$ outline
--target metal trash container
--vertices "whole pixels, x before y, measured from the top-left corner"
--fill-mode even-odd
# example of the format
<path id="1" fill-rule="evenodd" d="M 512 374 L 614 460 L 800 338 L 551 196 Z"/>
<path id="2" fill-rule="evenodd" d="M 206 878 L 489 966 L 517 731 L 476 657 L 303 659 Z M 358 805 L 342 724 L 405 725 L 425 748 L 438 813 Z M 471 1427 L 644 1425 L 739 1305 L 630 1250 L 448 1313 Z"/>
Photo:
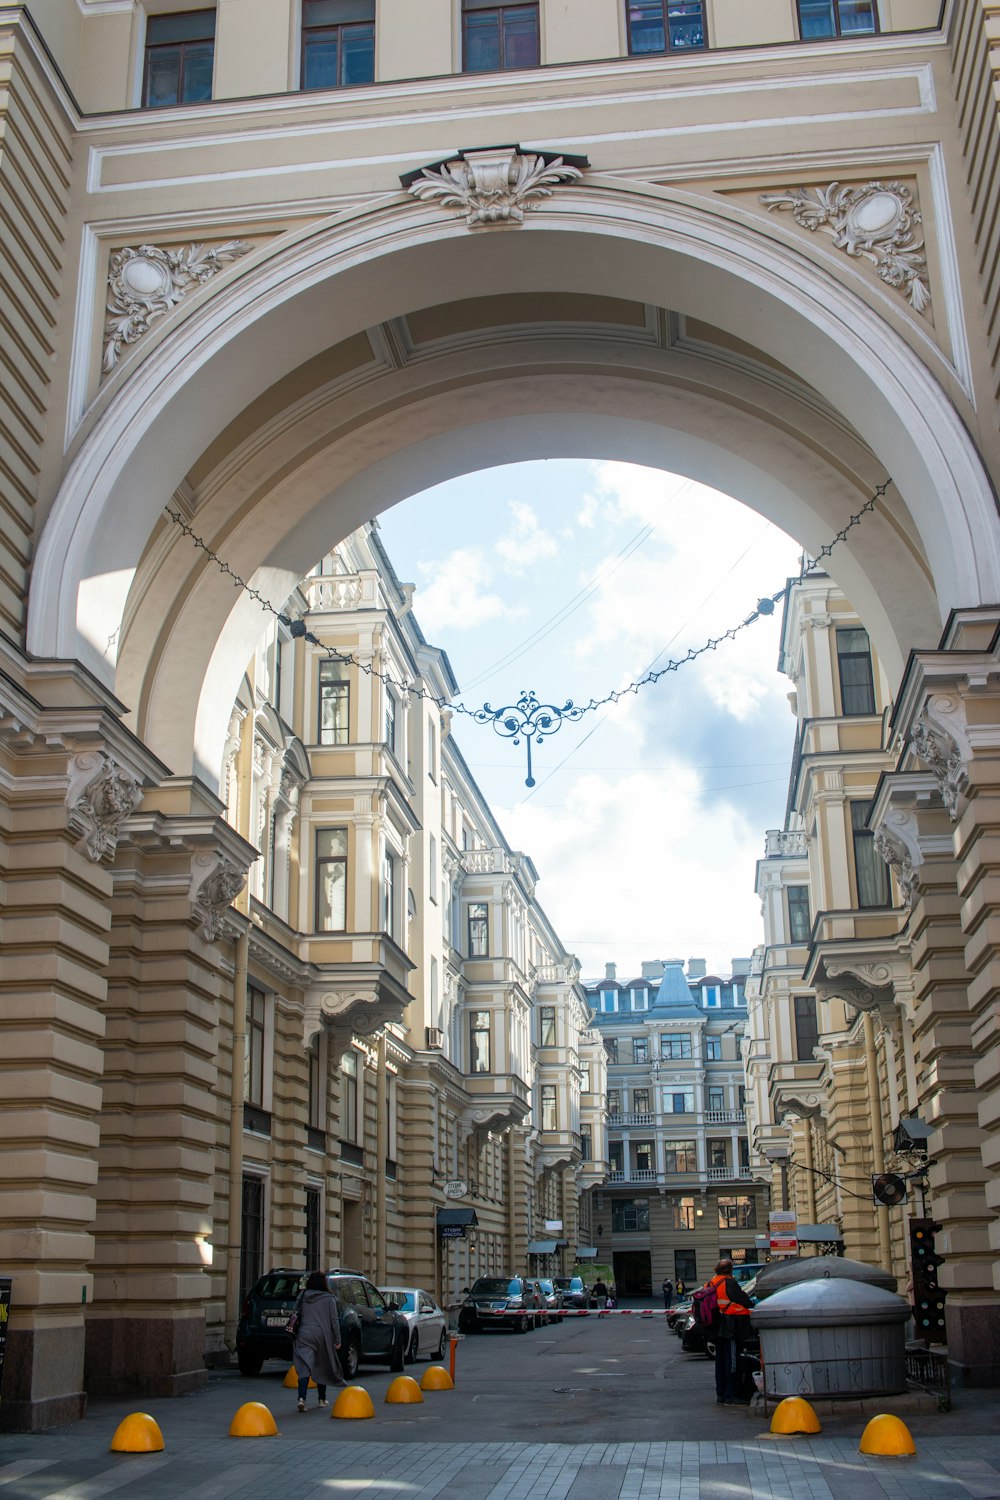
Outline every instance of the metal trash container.
<path id="1" fill-rule="evenodd" d="M 903 1298 L 877 1287 L 844 1278 L 824 1277 L 794 1285 L 774 1294 L 753 1310 L 752 1321 L 760 1336 L 765 1396 L 779 1398 L 790 1395 L 848 1398 L 896 1393 L 905 1390 L 905 1327 L 911 1312 Z"/>
<path id="2" fill-rule="evenodd" d="M 754 1294 L 760 1301 L 791 1285 L 824 1277 L 849 1279 L 866 1283 L 894 1293 L 897 1289 L 897 1278 L 878 1267 L 847 1258 L 831 1256 L 809 1256 L 771 1261 L 759 1271 L 754 1282 Z"/>

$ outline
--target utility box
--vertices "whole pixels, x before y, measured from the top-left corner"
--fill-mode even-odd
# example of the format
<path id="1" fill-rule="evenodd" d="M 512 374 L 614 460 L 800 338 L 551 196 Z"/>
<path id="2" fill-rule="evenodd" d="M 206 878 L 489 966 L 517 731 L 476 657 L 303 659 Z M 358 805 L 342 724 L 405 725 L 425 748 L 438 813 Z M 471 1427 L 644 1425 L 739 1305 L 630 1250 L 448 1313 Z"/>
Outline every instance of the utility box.
<path id="1" fill-rule="evenodd" d="M 911 1310 L 901 1297 L 878 1287 L 844 1278 L 823 1277 L 797 1284 L 775 1293 L 753 1310 L 752 1321 L 760 1336 L 765 1395 L 778 1398 L 791 1395 L 810 1397 L 851 1398 L 898 1393 L 905 1389 L 905 1328 Z"/>

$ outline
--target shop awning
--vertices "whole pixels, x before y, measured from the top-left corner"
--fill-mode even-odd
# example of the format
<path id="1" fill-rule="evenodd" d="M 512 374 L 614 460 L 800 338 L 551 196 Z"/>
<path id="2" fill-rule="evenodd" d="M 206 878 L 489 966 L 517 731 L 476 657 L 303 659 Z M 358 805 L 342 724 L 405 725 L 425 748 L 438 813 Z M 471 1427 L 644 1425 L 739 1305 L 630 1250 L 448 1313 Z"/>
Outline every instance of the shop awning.
<path id="1" fill-rule="evenodd" d="M 528 1255 L 550 1255 L 555 1253 L 557 1248 L 557 1241 L 553 1240 L 538 1240 L 529 1242 L 527 1249 Z"/>
<path id="2" fill-rule="evenodd" d="M 576 1260 L 589 1259 L 597 1259 L 598 1251 L 596 1247 L 579 1247 L 576 1251 Z"/>
<path id="3" fill-rule="evenodd" d="M 436 1221 L 438 1228 L 465 1227 L 478 1227 L 478 1221 L 475 1210 L 470 1208 L 438 1208 Z"/>

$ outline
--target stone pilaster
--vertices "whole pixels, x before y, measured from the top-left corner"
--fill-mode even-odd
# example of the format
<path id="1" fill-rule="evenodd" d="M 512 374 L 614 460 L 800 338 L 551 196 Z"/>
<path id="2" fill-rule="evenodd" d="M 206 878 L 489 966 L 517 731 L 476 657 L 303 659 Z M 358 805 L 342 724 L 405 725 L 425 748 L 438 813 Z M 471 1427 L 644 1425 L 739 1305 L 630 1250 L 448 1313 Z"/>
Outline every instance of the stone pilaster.
<path id="1" fill-rule="evenodd" d="M 212 1289 L 208 1272 L 216 1255 L 224 1262 L 227 1230 L 213 1221 L 218 1130 L 228 1089 L 219 1087 L 220 1035 L 231 1030 L 232 936 L 224 932 L 229 903 L 256 852 L 222 821 L 213 799 L 189 787 L 180 794 L 190 805 L 184 814 L 145 810 L 128 821 L 128 838 L 116 858 L 104 1056 L 105 1086 L 97 1161 L 100 1173 L 95 1231 L 95 1299 L 87 1320 L 87 1387 L 94 1394 L 174 1395 L 204 1383 L 206 1310 Z M 160 794 L 165 803 L 178 800 L 175 790 Z"/>

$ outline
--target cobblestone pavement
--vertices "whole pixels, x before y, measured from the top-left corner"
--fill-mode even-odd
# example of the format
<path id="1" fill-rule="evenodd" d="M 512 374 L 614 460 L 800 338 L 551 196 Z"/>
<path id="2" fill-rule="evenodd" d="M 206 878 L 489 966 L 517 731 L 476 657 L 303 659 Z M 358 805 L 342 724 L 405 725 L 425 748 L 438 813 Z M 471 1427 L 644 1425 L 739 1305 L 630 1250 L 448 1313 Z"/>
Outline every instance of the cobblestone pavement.
<path id="1" fill-rule="evenodd" d="M 112 1455 L 105 1442 L 65 1433 L 42 1438 L 21 1436 L 0 1438 L 0 1497 L 4 1500 L 97 1500 L 120 1491 L 150 1500 L 399 1500 L 425 1500 L 446 1495 L 457 1500 L 741 1500 L 877 1500 L 919 1496 L 921 1500 L 1000 1500 L 1000 1438 L 966 1439 L 934 1438 L 919 1442 L 916 1458 L 871 1458 L 858 1454 L 856 1438 L 775 1439 L 760 1433 L 741 1441 L 595 1444 L 354 1442 L 206 1439 L 177 1443 L 175 1450 L 148 1456 Z"/>

